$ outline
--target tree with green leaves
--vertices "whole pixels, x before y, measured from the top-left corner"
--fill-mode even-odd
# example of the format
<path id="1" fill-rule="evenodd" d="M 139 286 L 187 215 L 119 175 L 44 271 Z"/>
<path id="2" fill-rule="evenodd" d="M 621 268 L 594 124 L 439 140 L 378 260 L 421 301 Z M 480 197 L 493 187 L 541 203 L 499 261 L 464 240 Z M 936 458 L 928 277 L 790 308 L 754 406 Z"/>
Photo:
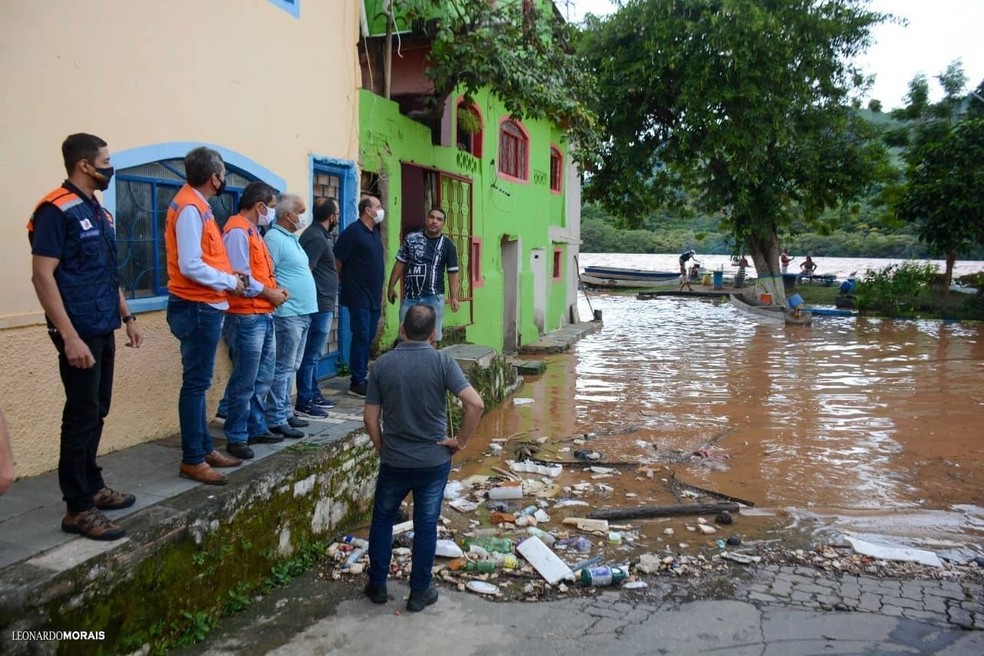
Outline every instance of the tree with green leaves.
<path id="1" fill-rule="evenodd" d="M 653 205 L 675 201 L 682 189 L 705 210 L 716 212 L 734 240 L 734 251 L 751 254 L 762 288 L 784 299 L 779 270 L 779 236 L 795 220 L 817 221 L 824 211 L 859 195 L 884 159 L 883 149 L 855 108 L 857 93 L 868 82 L 852 60 L 869 45 L 872 27 L 889 17 L 869 11 L 864 0 L 627 0 L 615 14 L 603 19 L 590 16 L 579 44 L 580 53 L 598 80 L 596 113 L 607 134 L 598 158 L 600 165 L 587 179 L 586 196 L 604 203 L 633 224 Z"/>
<path id="2" fill-rule="evenodd" d="M 417 118 L 431 125 L 439 122 L 447 100 L 452 93 L 461 93 L 469 99 L 481 89 L 488 89 L 500 99 L 511 114 L 524 119 L 549 119 L 561 126 L 585 154 L 596 152 L 598 125 L 587 100 L 594 85 L 587 72 L 571 54 L 572 29 L 554 9 L 550 0 L 499 0 L 393 0 L 392 10 L 410 24 L 416 20 L 424 26 L 431 40 L 426 72 L 435 87 L 427 112 Z"/>
<path id="3" fill-rule="evenodd" d="M 944 298 L 948 294 L 954 264 L 958 257 L 984 245 L 984 110 L 984 98 L 964 94 L 966 78 L 959 60 L 937 77 L 945 96 L 937 103 L 929 102 L 929 85 L 925 76 L 917 76 L 910 83 L 906 106 L 892 113 L 895 118 L 906 121 L 905 126 L 888 135 L 893 144 L 904 148 L 904 159 L 907 165 L 905 180 L 895 194 L 894 212 L 899 219 L 917 225 L 920 239 L 928 244 L 932 254 L 944 256 L 946 264 L 943 288 Z M 978 89 L 984 89 L 983 81 Z"/>

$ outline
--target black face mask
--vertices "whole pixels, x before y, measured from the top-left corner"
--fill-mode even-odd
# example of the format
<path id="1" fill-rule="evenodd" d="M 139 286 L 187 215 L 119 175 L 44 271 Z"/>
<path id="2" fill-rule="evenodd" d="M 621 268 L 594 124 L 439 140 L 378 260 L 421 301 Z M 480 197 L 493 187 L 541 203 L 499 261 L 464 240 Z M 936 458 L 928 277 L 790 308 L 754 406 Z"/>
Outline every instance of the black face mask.
<path id="1" fill-rule="evenodd" d="M 90 174 L 90 176 L 96 183 L 96 187 L 101 191 L 107 190 L 115 171 L 114 167 L 97 168 L 93 167 L 97 174 Z"/>
<path id="2" fill-rule="evenodd" d="M 226 188 L 226 181 L 224 178 L 220 183 L 219 187 L 216 190 L 216 191 L 215 195 L 218 196 L 222 195 Z"/>

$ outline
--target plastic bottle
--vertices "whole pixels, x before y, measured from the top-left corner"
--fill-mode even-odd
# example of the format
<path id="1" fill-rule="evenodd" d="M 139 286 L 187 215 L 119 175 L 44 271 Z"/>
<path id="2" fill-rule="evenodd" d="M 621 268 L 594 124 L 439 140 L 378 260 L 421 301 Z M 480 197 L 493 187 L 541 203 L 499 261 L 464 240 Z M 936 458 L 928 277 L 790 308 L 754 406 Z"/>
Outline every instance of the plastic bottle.
<path id="1" fill-rule="evenodd" d="M 517 569 L 519 566 L 518 558 L 513 554 L 496 553 L 494 556 L 494 562 L 498 565 L 505 569 Z"/>
<path id="2" fill-rule="evenodd" d="M 548 546 L 552 547 L 556 540 L 556 537 L 550 533 L 536 527 L 528 527 L 527 531 L 529 535 L 538 537 L 542 541 Z"/>
<path id="3" fill-rule="evenodd" d="M 499 565 L 494 561 L 476 561 L 474 562 L 467 562 L 464 569 L 468 572 L 489 573 L 495 572 Z"/>
<path id="4" fill-rule="evenodd" d="M 343 539 L 343 542 L 357 548 L 366 549 L 368 548 L 368 542 L 367 540 L 350 535 L 346 535 Z"/>
<path id="5" fill-rule="evenodd" d="M 503 486 L 489 489 L 488 496 L 490 500 L 497 500 L 520 499 L 523 497 L 522 487 L 518 486 Z"/>
<path id="6" fill-rule="evenodd" d="M 619 583 L 627 578 L 628 574 L 622 567 L 599 566 L 581 569 L 581 583 L 588 586 L 601 587 Z"/>
<path id="7" fill-rule="evenodd" d="M 512 541 L 508 538 L 486 537 L 477 537 L 466 539 L 464 543 L 467 548 L 474 544 L 484 549 L 489 552 L 512 553 L 513 545 Z"/>
<path id="8" fill-rule="evenodd" d="M 355 548 L 348 557 L 345 561 L 342 567 L 343 570 L 348 569 L 358 561 L 364 553 L 364 549 L 360 548 Z"/>

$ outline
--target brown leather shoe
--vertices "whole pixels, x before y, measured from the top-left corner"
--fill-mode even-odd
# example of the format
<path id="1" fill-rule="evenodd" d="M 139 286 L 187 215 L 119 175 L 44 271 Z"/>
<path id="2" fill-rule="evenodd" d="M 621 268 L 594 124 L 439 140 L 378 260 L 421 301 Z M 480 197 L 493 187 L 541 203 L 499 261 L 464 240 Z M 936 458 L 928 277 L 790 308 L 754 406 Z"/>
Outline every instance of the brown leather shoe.
<path id="1" fill-rule="evenodd" d="M 76 514 L 67 514 L 60 524 L 63 532 L 82 535 L 91 539 L 105 541 L 115 540 L 124 537 L 126 533 L 125 529 L 113 523 L 96 507 Z"/>
<path id="2" fill-rule="evenodd" d="M 181 462 L 179 470 L 180 477 L 191 479 L 209 485 L 224 485 L 228 482 L 228 478 L 224 475 L 216 471 L 206 462 L 200 463 L 196 465 L 191 465 Z"/>
<path id="3" fill-rule="evenodd" d="M 243 462 L 241 459 L 231 456 L 224 455 L 217 450 L 214 450 L 205 457 L 205 462 L 210 466 L 214 468 L 228 468 L 241 466 Z"/>

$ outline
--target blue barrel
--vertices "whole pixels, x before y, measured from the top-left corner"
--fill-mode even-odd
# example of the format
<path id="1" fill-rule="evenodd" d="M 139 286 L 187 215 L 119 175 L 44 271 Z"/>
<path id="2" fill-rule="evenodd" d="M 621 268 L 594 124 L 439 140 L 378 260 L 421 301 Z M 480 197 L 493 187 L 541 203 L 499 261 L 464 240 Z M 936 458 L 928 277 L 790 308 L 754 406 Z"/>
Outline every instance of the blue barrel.
<path id="1" fill-rule="evenodd" d="M 794 294 L 788 298 L 788 304 L 790 308 L 794 309 L 804 304 L 803 298 L 798 294 Z"/>
<path id="2" fill-rule="evenodd" d="M 713 271 L 713 289 L 723 289 L 723 283 L 724 275 L 723 271 Z"/>

